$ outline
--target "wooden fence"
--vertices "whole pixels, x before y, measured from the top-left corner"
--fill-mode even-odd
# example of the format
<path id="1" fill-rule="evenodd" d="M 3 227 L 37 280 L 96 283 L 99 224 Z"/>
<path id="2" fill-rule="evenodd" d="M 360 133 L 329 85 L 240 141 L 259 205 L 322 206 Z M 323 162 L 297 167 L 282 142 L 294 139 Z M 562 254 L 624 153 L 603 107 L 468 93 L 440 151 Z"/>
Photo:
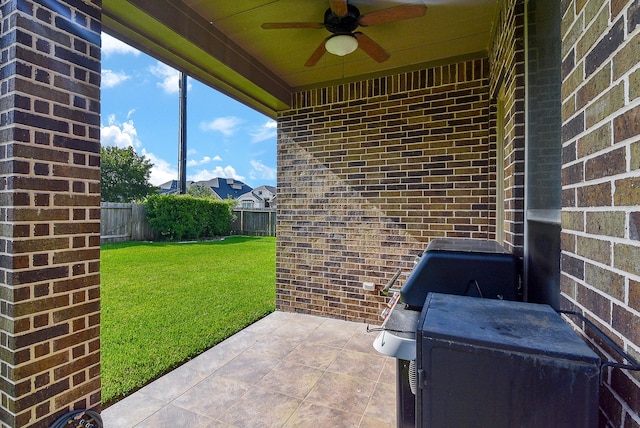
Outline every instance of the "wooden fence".
<path id="1" fill-rule="evenodd" d="M 129 241 L 146 241 L 153 240 L 155 235 L 146 219 L 145 206 L 140 204 L 126 203 L 115 203 L 103 202 L 101 205 L 101 243 Z"/>
<path id="2" fill-rule="evenodd" d="M 235 209 L 234 211 L 236 218 L 232 225 L 232 234 L 239 235 L 270 236 L 275 236 L 276 232 L 276 211 L 273 209 L 248 209 Z"/>
<path id="3" fill-rule="evenodd" d="M 155 235 L 146 219 L 145 206 L 140 204 L 126 203 L 110 203 L 102 202 L 101 207 L 101 243 L 129 241 L 147 241 L 154 240 Z M 275 236 L 276 210 L 234 209 L 236 218 L 232 225 L 231 234 L 238 235 Z"/>

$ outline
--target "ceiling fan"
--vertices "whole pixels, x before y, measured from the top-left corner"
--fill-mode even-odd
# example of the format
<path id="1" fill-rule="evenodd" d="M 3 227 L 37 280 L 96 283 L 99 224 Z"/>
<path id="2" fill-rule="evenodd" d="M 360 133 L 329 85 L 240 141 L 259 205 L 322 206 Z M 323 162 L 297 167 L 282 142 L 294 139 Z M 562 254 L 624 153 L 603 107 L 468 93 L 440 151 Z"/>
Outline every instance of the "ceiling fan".
<path id="1" fill-rule="evenodd" d="M 383 47 L 361 32 L 354 32 L 357 28 L 383 24 L 402 20 L 420 17 L 425 14 L 427 7 L 423 4 L 404 4 L 372 12 L 362 15 L 356 6 L 349 4 L 347 0 L 329 0 L 330 6 L 325 12 L 323 22 L 279 22 L 262 24 L 262 29 L 326 29 L 332 34 L 323 40 L 306 62 L 305 66 L 314 66 L 327 51 L 336 55 L 342 56 L 350 53 L 359 48 L 379 63 L 387 60 L 391 56 Z"/>

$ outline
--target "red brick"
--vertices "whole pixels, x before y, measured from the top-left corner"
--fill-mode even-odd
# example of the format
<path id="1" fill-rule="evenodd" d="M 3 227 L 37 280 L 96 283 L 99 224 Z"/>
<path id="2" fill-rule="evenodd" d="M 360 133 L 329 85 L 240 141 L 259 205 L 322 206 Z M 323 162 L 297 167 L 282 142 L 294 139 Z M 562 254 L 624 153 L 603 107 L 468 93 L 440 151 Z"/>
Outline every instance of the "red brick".
<path id="1" fill-rule="evenodd" d="M 611 184 L 607 182 L 603 183 L 585 186 L 578 188 L 577 193 L 577 202 L 579 207 L 606 207 L 612 205 Z"/>
<path id="2" fill-rule="evenodd" d="M 617 143 L 640 135 L 640 106 L 636 106 L 636 107 L 627 111 L 615 118 L 613 122 L 614 134 L 614 142 Z"/>
<path id="3" fill-rule="evenodd" d="M 633 343 L 640 343 L 640 319 L 626 308 L 617 304 L 613 304 L 612 327 Z"/>
<path id="4" fill-rule="evenodd" d="M 588 160 L 585 165 L 585 180 L 591 180 L 611 176 L 623 173 L 626 171 L 626 159 L 624 147 L 619 149 L 610 151 L 594 158 Z"/>

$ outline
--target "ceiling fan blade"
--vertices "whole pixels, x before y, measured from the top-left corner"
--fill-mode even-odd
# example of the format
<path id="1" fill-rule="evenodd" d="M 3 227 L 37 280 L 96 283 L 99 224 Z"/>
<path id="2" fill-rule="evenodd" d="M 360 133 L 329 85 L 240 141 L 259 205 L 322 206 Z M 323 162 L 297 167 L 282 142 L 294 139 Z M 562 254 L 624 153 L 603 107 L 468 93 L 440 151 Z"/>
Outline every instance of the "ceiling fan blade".
<path id="1" fill-rule="evenodd" d="M 358 41 L 358 47 L 361 49 L 376 61 L 380 63 L 386 61 L 390 56 L 390 54 L 384 50 L 381 46 L 374 41 L 363 33 L 358 32 L 353 34 L 357 39 Z"/>
<path id="2" fill-rule="evenodd" d="M 334 14 L 340 17 L 346 16 L 348 11 L 347 2 L 347 0 L 330 0 L 330 8 Z"/>
<path id="3" fill-rule="evenodd" d="M 426 5 L 422 4 L 408 4 L 404 5 L 401 5 L 368 13 L 360 16 L 358 21 L 360 26 L 367 26 L 376 25 L 424 16 L 427 9 Z"/>
<path id="4" fill-rule="evenodd" d="M 260 26 L 264 29 L 296 29 L 300 28 L 319 29 L 325 28 L 324 23 L 304 22 L 280 22 L 276 23 L 264 23 Z"/>
<path id="5" fill-rule="evenodd" d="M 318 61 L 322 58 L 326 51 L 325 44 L 326 40 L 325 38 L 312 54 L 309 58 L 304 65 L 308 67 L 310 67 L 316 65 Z"/>

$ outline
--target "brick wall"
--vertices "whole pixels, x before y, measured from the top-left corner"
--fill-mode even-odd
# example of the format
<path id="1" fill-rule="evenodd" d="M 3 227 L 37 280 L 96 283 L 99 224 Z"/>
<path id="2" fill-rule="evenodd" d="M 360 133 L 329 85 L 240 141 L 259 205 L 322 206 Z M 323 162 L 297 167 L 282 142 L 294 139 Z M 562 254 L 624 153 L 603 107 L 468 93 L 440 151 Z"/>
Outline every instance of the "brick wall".
<path id="1" fill-rule="evenodd" d="M 99 261 L 100 199 L 99 195 L 100 63 L 100 2 L 50 0 L 46 2 L 22 0 L 0 3 L 2 72 L 0 76 L 0 236 L 0 351 L 2 356 L 0 373 L 1 391 L 0 423 L 4 427 L 48 427 L 56 417 L 72 408 L 95 408 L 100 403 L 99 300 Z"/>
<path id="2" fill-rule="evenodd" d="M 436 237 L 493 238 L 495 231 L 495 146 L 491 141 L 488 61 L 477 60 L 293 94 L 293 109 L 278 115 L 277 307 L 282 310 L 305 312 L 353 320 L 377 321 L 385 300 L 377 292 L 363 292 L 362 281 L 372 281 L 381 288 L 400 267 L 409 272 L 415 256 L 422 253 L 430 239 Z"/>
<path id="3" fill-rule="evenodd" d="M 563 305 L 583 312 L 630 354 L 640 358 L 640 127 L 640 2 L 636 0 L 585 1 L 563 0 L 562 5 L 563 20 L 562 79 L 563 140 L 562 287 Z M 640 374 L 611 368 L 606 371 L 601 396 L 602 426 L 640 427 Z M 593 344 L 606 359 L 620 360 L 601 341 L 593 340 Z"/>
<path id="4" fill-rule="evenodd" d="M 525 120 L 524 97 L 525 78 L 524 29 L 524 0 L 505 0 L 500 10 L 496 33 L 490 52 L 490 96 L 495 101 L 502 94 L 504 106 L 503 118 L 499 118 L 503 124 L 502 141 L 498 141 L 503 147 L 504 189 L 504 245 L 516 254 L 522 255 L 524 242 L 524 202 Z"/>

